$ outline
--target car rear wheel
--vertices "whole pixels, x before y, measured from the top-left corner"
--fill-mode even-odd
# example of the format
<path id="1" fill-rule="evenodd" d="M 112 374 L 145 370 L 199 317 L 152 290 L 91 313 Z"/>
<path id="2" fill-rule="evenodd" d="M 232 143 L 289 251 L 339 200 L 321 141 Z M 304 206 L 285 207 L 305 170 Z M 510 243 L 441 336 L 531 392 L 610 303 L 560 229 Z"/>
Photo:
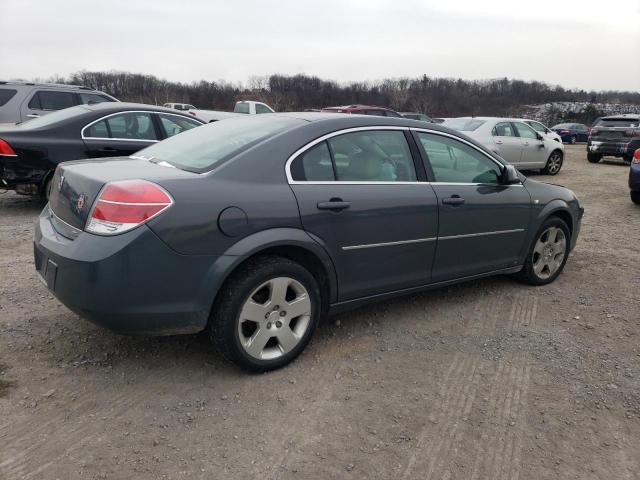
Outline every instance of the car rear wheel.
<path id="1" fill-rule="evenodd" d="M 302 352 L 310 340 L 316 328 L 321 310 L 320 306 L 321 298 L 318 284 L 313 275 L 298 263 L 279 256 L 263 256 L 251 260 L 236 271 L 226 283 L 213 307 L 209 324 L 209 331 L 211 339 L 223 356 L 234 363 L 249 371 L 262 372 L 279 368 L 289 363 Z"/>
<path id="2" fill-rule="evenodd" d="M 563 156 L 560 151 L 556 150 L 556 151 L 552 152 L 548 159 L 546 164 L 542 172 L 544 174 L 551 175 L 555 175 L 559 173 L 561 169 L 563 162 Z"/>
<path id="3" fill-rule="evenodd" d="M 601 161 L 602 157 L 602 155 L 601 154 L 589 153 L 588 152 L 587 157 L 588 162 L 593 163 L 597 163 Z"/>
<path id="4" fill-rule="evenodd" d="M 633 203 L 640 205 L 640 191 L 630 191 L 630 196 Z"/>
<path id="5" fill-rule="evenodd" d="M 631 163 L 633 159 L 633 155 L 628 155 L 626 154 L 622 157 L 625 164 L 626 165 L 631 165 Z"/>
<path id="6" fill-rule="evenodd" d="M 568 258 L 570 245 L 570 232 L 565 222 L 557 217 L 551 217 L 545 221 L 539 230 L 531 247 L 522 270 L 517 274 L 518 278 L 525 283 L 532 285 L 544 285 L 553 282 L 562 271 Z"/>

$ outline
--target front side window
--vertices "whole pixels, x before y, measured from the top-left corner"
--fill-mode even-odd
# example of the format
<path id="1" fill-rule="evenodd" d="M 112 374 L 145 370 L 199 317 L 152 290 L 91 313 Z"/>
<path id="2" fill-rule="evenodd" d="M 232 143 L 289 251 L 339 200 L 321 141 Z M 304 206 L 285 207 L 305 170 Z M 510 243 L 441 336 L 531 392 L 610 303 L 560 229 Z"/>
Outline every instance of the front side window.
<path id="1" fill-rule="evenodd" d="M 255 104 L 256 114 L 272 113 L 272 111 L 264 105 L 260 104 Z"/>
<path id="2" fill-rule="evenodd" d="M 103 102 L 110 102 L 115 101 L 103 95 L 91 93 L 79 93 L 81 103 L 86 105 L 102 103 Z"/>
<path id="3" fill-rule="evenodd" d="M 510 122 L 498 122 L 492 130 L 492 136 L 511 137 L 515 137 L 516 135 Z"/>
<path id="4" fill-rule="evenodd" d="M 158 113 L 162 127 L 167 137 L 170 137 L 190 129 L 201 125 L 200 123 L 182 116 Z"/>
<path id="5" fill-rule="evenodd" d="M 127 112 L 108 117 L 106 120 L 111 138 L 118 139 L 145 140 L 157 140 L 157 138 L 150 113 L 142 112 Z"/>
<path id="6" fill-rule="evenodd" d="M 75 105 L 74 94 L 69 92 L 43 91 L 37 91 L 29 102 L 28 107 L 33 110 L 47 110 L 52 111 L 59 110 L 71 107 Z"/>
<path id="7" fill-rule="evenodd" d="M 433 171 L 436 182 L 453 183 L 469 183 L 498 184 L 501 171 L 498 165 L 479 151 L 457 140 L 443 136 L 418 132 L 418 137 Z"/>
<path id="8" fill-rule="evenodd" d="M 524 138 L 533 139 L 537 139 L 538 137 L 535 131 L 529 126 L 523 123 L 519 122 L 515 122 L 514 124 L 517 130 L 520 137 Z"/>

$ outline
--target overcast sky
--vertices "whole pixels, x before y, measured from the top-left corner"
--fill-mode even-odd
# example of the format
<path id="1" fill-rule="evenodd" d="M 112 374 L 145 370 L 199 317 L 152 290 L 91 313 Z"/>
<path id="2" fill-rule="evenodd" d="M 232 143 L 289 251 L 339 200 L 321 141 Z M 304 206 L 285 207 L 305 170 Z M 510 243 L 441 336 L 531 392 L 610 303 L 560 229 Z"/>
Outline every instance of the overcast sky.
<path id="1" fill-rule="evenodd" d="M 339 81 L 366 80 L 422 75 L 476 79 L 503 77 L 543 81 L 572 88 L 640 91 L 640 0 L 538 0 L 528 1 L 468 0 L 283 0 L 279 1 L 241 0 L 110 0 L 106 1 L 62 0 L 0 0 L 0 78 L 29 78 L 65 75 L 80 70 L 121 70 L 151 74 L 174 81 L 212 80 L 245 81 L 252 75 L 305 73 Z"/>

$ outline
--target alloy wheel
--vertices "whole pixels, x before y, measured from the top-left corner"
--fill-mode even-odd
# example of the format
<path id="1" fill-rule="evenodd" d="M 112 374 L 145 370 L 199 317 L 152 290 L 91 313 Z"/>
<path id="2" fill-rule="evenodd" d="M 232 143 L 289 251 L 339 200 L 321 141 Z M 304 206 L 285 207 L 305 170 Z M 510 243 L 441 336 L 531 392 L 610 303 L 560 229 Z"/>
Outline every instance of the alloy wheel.
<path id="1" fill-rule="evenodd" d="M 287 277 L 278 277 L 269 280 L 257 287 L 249 296 L 243 305 L 238 319 L 238 334 L 241 345 L 248 355 L 254 358 L 262 360 L 270 360 L 278 358 L 292 351 L 302 340 L 310 325 L 312 307 L 310 297 L 304 286 L 295 279 Z"/>
<path id="2" fill-rule="evenodd" d="M 534 247 L 532 260 L 534 273 L 541 279 L 547 279 L 553 276 L 562 266 L 567 249 L 567 239 L 563 230 L 557 227 L 550 227 L 543 232 L 539 237 Z"/>
<path id="3" fill-rule="evenodd" d="M 549 158 L 547 164 L 547 172 L 552 175 L 556 174 L 560 171 L 562 164 L 562 157 L 559 153 L 555 152 Z"/>

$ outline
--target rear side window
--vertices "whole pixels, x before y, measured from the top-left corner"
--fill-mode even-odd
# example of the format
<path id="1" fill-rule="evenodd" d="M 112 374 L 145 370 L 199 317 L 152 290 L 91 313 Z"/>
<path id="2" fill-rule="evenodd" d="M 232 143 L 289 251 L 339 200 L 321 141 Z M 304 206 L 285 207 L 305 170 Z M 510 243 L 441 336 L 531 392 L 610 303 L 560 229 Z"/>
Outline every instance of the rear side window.
<path id="1" fill-rule="evenodd" d="M 6 104 L 10 99 L 14 97 L 17 92 L 17 90 L 13 89 L 8 89 L 0 88 L 0 106 L 2 106 Z"/>
<path id="2" fill-rule="evenodd" d="M 250 107 L 248 103 L 238 103 L 235 105 L 234 112 L 236 113 L 250 114 Z"/>
<path id="3" fill-rule="evenodd" d="M 235 156 L 265 140 L 304 122 L 296 118 L 255 115 L 248 118 L 244 117 L 232 118 L 202 126 L 172 137 L 138 152 L 135 156 L 163 161 L 182 169 L 193 172 L 202 173 L 209 171 Z"/>
<path id="4" fill-rule="evenodd" d="M 74 94 L 70 92 L 42 91 L 37 91 L 29 102 L 28 107 L 33 110 L 47 110 L 52 111 L 59 110 L 71 107 L 75 105 L 75 101 Z"/>
<path id="5" fill-rule="evenodd" d="M 102 119 L 102 121 L 95 123 L 89 127 L 85 131 L 85 137 L 98 138 L 109 138 L 109 133 L 106 121 Z"/>
<path id="6" fill-rule="evenodd" d="M 501 122 L 496 124 L 492 130 L 492 135 L 494 136 L 511 137 L 515 137 L 516 135 L 510 122 Z"/>
<path id="7" fill-rule="evenodd" d="M 111 138 L 121 139 L 142 140 L 157 140 L 157 138 L 150 113 L 140 112 L 127 112 L 120 114 L 114 115 L 106 119 Z"/>
<path id="8" fill-rule="evenodd" d="M 459 141 L 448 137 L 418 132 L 418 137 L 426 154 L 437 182 L 452 183 L 468 183 L 499 184 L 500 169 L 497 164 L 475 149 Z"/>
<path id="9" fill-rule="evenodd" d="M 395 130 L 368 131 L 368 130 L 335 136 L 315 146 L 295 159 L 291 167 L 292 179 L 299 181 L 326 181 L 367 182 L 385 182 L 416 181 L 417 178 L 412 156 L 403 132 Z"/>
<path id="10" fill-rule="evenodd" d="M 80 93 L 80 99 L 82 104 L 95 104 L 105 102 L 110 102 L 115 101 L 107 97 L 102 95 L 91 93 Z"/>

